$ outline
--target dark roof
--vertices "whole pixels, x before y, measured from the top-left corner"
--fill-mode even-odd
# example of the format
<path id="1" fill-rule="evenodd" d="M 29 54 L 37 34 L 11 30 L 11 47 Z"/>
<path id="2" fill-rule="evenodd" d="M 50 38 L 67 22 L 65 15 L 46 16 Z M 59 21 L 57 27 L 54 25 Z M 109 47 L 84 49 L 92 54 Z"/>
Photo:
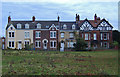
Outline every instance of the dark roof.
<path id="1" fill-rule="evenodd" d="M 60 21 L 60 29 L 63 30 L 72 30 L 72 26 L 73 24 L 76 25 L 75 28 L 75 30 L 79 30 L 79 26 L 77 26 L 76 21 L 69 21 L 71 22 L 66 21 L 62 21 L 61 23 Z M 67 25 L 67 29 L 63 29 L 63 25 L 66 24 Z"/>
<path id="2" fill-rule="evenodd" d="M 84 20 L 80 20 L 79 26 L 83 26 L 81 25 L 86 21 L 88 21 L 90 25 L 92 25 L 93 28 L 97 28 L 99 26 L 97 25 L 101 25 L 99 24 L 103 22 L 103 21 L 107 22 L 112 28 L 112 25 L 105 19 L 99 20 L 98 19 L 96 23 L 95 20 L 88 20 L 87 18 Z"/>
<path id="3" fill-rule="evenodd" d="M 41 29 L 48 29 L 53 23 L 55 26 L 58 25 L 58 21 L 34 21 L 36 22 L 28 21 L 10 21 L 12 22 L 8 23 L 6 29 L 12 24 L 15 28 L 17 28 L 17 24 L 20 23 L 21 25 L 21 29 L 25 29 L 25 24 L 29 24 L 29 29 L 36 29 L 38 23 L 42 24 L 41 25 Z M 49 27 L 46 27 L 47 26 Z"/>
<path id="4" fill-rule="evenodd" d="M 24 20 L 26 21 L 12 21 L 9 23 L 7 25 L 6 29 L 12 24 L 17 30 L 17 25 L 19 22 L 22 26 L 21 25 L 21 29 L 25 29 L 25 24 L 29 24 L 29 29 L 36 29 L 38 23 L 42 24 L 41 25 L 41 29 L 49 29 L 49 28 L 53 23 L 58 29 L 63 30 L 63 25 L 66 24 L 67 25 L 67 29 L 64 30 L 72 30 L 72 26 L 73 24 L 76 25 L 75 28 L 75 30 L 79 30 L 79 27 L 86 21 L 88 21 L 94 28 L 98 27 L 99 24 L 103 21 L 107 22 L 112 28 L 112 25 L 105 19 L 99 20 L 98 19 L 96 24 L 95 21 L 96 20 L 89 20 L 86 18 L 87 19 L 78 21 L 78 25 L 76 22 L 77 21 L 59 21 L 61 22 L 55 21 L 34 21 L 36 22 L 28 21 Z"/>

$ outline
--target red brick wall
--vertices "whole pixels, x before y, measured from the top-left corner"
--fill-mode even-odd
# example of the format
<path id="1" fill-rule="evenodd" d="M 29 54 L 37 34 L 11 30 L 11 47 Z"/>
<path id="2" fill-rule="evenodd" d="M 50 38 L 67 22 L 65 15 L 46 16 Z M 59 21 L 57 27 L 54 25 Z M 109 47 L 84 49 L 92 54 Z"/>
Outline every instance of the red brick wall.
<path id="1" fill-rule="evenodd" d="M 54 29 L 55 30 L 35 30 L 33 31 L 33 35 L 34 47 L 35 47 L 35 42 L 36 40 L 40 40 L 41 41 L 41 48 L 35 48 L 36 49 L 43 50 L 43 42 L 42 41 L 45 39 L 49 40 L 48 41 L 47 46 L 47 50 L 57 50 L 58 40 L 58 30 Z M 50 48 L 50 40 L 56 40 L 56 48 Z M 56 31 L 56 38 L 50 38 L 50 31 Z M 41 38 L 35 38 L 35 32 L 37 31 L 41 31 Z"/>

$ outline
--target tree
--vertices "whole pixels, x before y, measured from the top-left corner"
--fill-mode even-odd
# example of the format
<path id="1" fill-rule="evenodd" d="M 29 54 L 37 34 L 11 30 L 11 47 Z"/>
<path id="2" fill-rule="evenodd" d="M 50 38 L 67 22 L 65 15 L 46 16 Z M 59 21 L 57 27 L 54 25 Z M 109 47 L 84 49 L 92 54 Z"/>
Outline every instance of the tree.
<path id="1" fill-rule="evenodd" d="M 84 40 L 84 39 L 80 37 L 80 35 L 75 32 L 74 31 L 74 35 L 76 40 L 76 44 L 74 44 L 75 50 L 78 50 L 76 51 L 80 50 L 84 50 L 86 48 L 87 44 Z"/>

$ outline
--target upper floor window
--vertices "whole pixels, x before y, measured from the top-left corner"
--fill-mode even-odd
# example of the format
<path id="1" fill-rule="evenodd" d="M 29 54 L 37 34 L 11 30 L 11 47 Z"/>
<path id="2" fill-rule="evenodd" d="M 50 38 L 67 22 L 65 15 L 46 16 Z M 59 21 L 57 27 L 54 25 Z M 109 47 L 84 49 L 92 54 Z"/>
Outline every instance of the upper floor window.
<path id="1" fill-rule="evenodd" d="M 107 40 L 107 33 L 104 33 L 104 40 Z"/>
<path id="2" fill-rule="evenodd" d="M 63 29 L 67 29 L 67 25 L 65 23 L 63 26 Z"/>
<path id="3" fill-rule="evenodd" d="M 21 29 L 21 24 L 17 24 L 17 28 L 20 29 Z"/>
<path id="4" fill-rule="evenodd" d="M 64 33 L 61 33 L 61 38 L 64 38 Z"/>
<path id="5" fill-rule="evenodd" d="M 25 28 L 28 29 L 29 29 L 29 24 L 25 24 Z"/>
<path id="6" fill-rule="evenodd" d="M 88 33 L 85 33 L 85 40 L 88 40 Z"/>
<path id="7" fill-rule="evenodd" d="M 14 37 L 15 33 L 16 32 L 9 32 L 9 37 Z"/>
<path id="8" fill-rule="evenodd" d="M 37 28 L 41 29 L 39 28 L 41 28 L 41 24 L 38 23 L 37 26 Z"/>
<path id="9" fill-rule="evenodd" d="M 97 40 L 96 36 L 97 38 L 96 33 L 94 33 L 93 37 L 94 35 L 94 40 Z"/>
<path id="10" fill-rule="evenodd" d="M 37 37 L 35 38 L 40 38 L 41 36 L 41 32 L 40 31 L 36 31 L 35 36 Z"/>
<path id="11" fill-rule="evenodd" d="M 56 38 L 56 31 L 50 31 L 50 38 Z"/>
<path id="12" fill-rule="evenodd" d="M 75 25 L 73 23 L 72 28 L 73 29 L 75 29 Z"/>
<path id="13" fill-rule="evenodd" d="M 25 38 L 29 38 L 29 34 L 30 36 L 29 32 L 25 32 Z"/>
<path id="14" fill-rule="evenodd" d="M 74 33 L 70 33 L 70 38 L 73 38 L 74 37 Z"/>

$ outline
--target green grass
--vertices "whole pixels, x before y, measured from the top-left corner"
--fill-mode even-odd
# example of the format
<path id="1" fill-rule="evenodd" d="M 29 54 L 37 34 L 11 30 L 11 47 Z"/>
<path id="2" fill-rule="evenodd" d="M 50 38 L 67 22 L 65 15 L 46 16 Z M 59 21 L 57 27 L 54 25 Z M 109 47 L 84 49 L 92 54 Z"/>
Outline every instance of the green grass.
<path id="1" fill-rule="evenodd" d="M 114 50 L 109 50 L 111 51 L 104 51 L 80 52 L 67 52 L 49 51 L 29 51 L 2 51 L 2 74 L 4 75 L 8 74 L 6 75 L 118 75 L 118 52 Z"/>

